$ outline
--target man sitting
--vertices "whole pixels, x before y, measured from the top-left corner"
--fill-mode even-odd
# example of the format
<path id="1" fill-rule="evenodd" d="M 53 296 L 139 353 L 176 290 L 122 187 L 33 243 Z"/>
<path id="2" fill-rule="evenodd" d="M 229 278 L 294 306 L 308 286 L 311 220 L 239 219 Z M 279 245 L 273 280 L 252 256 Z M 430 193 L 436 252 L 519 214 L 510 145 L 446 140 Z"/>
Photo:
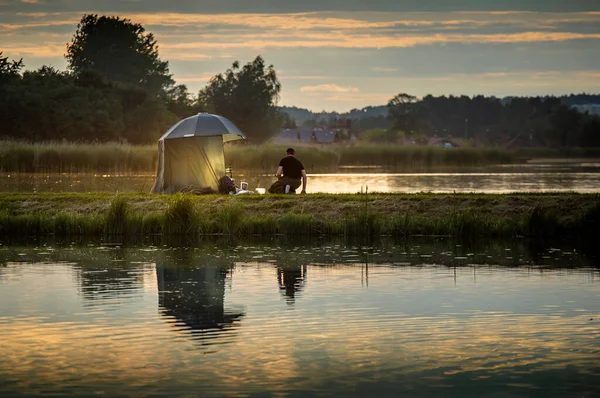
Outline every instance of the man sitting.
<path id="1" fill-rule="evenodd" d="M 277 169 L 276 176 L 279 179 L 268 189 L 269 193 L 295 193 L 295 191 L 302 183 L 302 194 L 306 194 L 307 180 L 307 176 L 303 165 L 299 160 L 295 158 L 295 150 L 289 147 L 286 151 L 286 157 L 282 158 Z"/>

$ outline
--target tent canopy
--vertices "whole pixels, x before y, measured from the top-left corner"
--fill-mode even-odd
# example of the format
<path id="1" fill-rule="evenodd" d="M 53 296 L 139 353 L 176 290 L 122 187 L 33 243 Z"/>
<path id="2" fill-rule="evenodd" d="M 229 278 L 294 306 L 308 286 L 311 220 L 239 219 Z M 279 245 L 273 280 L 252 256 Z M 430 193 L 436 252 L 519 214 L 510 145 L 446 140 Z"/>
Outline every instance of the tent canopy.
<path id="1" fill-rule="evenodd" d="M 202 192 L 218 191 L 218 180 L 225 175 L 223 143 L 246 138 L 244 134 L 230 121 L 222 116 L 207 114 L 199 114 L 180 121 L 168 130 L 158 141 L 158 164 L 156 180 L 152 192 L 157 193 L 173 193 L 181 191 Z"/>
<path id="2" fill-rule="evenodd" d="M 222 136 L 223 143 L 247 138 L 232 122 L 222 116 L 204 113 L 200 114 L 181 120 L 168 130 L 159 140 L 163 140 L 192 137 L 199 137 Z"/>

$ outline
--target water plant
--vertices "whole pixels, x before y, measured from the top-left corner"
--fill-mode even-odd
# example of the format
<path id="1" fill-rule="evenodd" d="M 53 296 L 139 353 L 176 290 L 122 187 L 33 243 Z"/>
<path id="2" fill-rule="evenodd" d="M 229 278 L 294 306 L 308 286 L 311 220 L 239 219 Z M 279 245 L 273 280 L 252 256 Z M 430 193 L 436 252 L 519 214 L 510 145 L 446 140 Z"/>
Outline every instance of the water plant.
<path id="1" fill-rule="evenodd" d="M 191 234 L 194 228 L 196 219 L 194 205 L 190 195 L 178 193 L 167 198 L 167 205 L 162 218 L 162 233 L 169 235 L 178 235 Z"/>
<path id="2" fill-rule="evenodd" d="M 127 201 L 124 196 L 117 194 L 112 200 L 106 215 L 105 228 L 105 234 L 110 236 L 117 235 L 123 235 L 127 233 L 128 210 Z"/>
<path id="3" fill-rule="evenodd" d="M 231 235 L 235 234 L 240 228 L 243 220 L 244 211 L 240 205 L 236 203 L 226 203 L 217 211 L 216 216 L 216 222 L 220 232 L 224 234 Z"/>

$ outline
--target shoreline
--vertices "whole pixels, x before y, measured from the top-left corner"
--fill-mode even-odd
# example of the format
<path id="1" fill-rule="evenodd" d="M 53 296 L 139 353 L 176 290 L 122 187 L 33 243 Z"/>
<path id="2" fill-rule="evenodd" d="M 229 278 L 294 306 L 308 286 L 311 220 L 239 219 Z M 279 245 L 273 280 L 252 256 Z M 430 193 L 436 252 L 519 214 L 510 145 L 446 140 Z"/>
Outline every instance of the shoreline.
<path id="1" fill-rule="evenodd" d="M 575 239 L 593 240 L 600 231 L 600 194 L 556 193 L 474 194 L 470 193 L 444 194 L 336 194 L 223 196 L 219 195 L 161 195 L 145 193 L 0 193 L 0 236 L 44 236 L 105 238 L 122 237 L 132 239 L 147 236 L 184 236 L 192 238 L 219 235 L 229 236 L 298 237 L 339 236 L 369 239 L 376 237 L 446 236 L 457 238 L 506 238 L 527 237 L 557 239 Z"/>

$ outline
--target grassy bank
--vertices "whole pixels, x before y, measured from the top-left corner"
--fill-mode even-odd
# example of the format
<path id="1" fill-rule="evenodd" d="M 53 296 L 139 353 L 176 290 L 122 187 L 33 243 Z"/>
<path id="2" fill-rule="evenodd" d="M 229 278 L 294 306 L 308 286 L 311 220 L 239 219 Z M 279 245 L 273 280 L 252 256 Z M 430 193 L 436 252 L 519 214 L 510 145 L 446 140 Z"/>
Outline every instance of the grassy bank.
<path id="1" fill-rule="evenodd" d="M 11 193 L 0 195 L 0 235 L 9 236 L 25 235 L 36 236 L 46 235 L 104 237 L 121 239 L 152 235 L 197 237 L 218 234 L 236 236 L 262 235 L 269 236 L 279 235 L 288 237 L 330 235 L 366 238 L 386 235 L 396 237 L 420 235 L 445 235 L 463 238 L 486 237 L 515 237 L 520 236 L 594 239 L 600 231 L 600 194 L 522 194 L 500 195 L 466 194 L 402 194 L 270 196 L 209 196 L 133 194 L 121 195 L 107 194 L 37 194 Z"/>
<path id="2" fill-rule="evenodd" d="M 0 171 L 9 172 L 51 172 L 66 173 L 85 172 L 151 172 L 155 170 L 157 155 L 157 145 L 136 146 L 113 143 L 104 144 L 42 143 L 32 144 L 13 141 L 0 141 Z M 519 158 L 515 152 L 506 150 L 489 148 L 460 148 L 449 150 L 436 147 L 382 146 L 303 146 L 296 148 L 298 156 L 311 172 L 325 172 L 337 170 L 341 166 L 379 166 L 406 170 L 442 166 L 470 166 L 512 163 Z M 226 164 L 237 170 L 267 172 L 271 173 L 285 152 L 286 146 L 251 146 L 227 145 L 225 150 Z"/>

